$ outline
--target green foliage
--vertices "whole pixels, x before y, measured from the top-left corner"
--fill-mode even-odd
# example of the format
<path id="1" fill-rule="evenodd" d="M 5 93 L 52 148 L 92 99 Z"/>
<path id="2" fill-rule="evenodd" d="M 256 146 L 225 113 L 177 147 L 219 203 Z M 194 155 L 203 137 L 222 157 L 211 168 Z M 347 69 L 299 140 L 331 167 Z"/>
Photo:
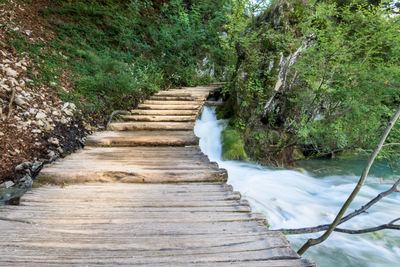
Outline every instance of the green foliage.
<path id="1" fill-rule="evenodd" d="M 69 93 L 62 93 L 63 98 L 77 103 L 98 113 L 114 109 L 127 108 L 134 105 L 146 95 L 167 87 L 178 86 L 191 86 L 208 83 L 217 80 L 223 72 L 224 52 L 220 45 L 219 38 L 226 16 L 228 1 L 192 1 L 174 0 L 166 2 L 162 1 L 95 1 L 75 0 L 77 1 L 56 1 L 48 8 L 41 11 L 42 16 L 49 22 L 49 27 L 56 34 L 47 44 L 23 43 L 17 37 L 14 42 L 14 47 L 21 51 L 29 50 L 40 66 L 42 74 L 35 81 L 60 85 L 60 79 L 64 73 L 72 78 L 72 84 L 75 90 Z M 208 59 L 203 63 L 204 58 Z"/>
<path id="2" fill-rule="evenodd" d="M 314 156 L 327 155 L 346 150 L 369 150 L 374 147 L 382 129 L 400 102 L 400 18 L 387 6 L 393 6 L 393 1 L 368 1 L 314 1 L 288 0 L 275 1 L 262 13 L 255 18 L 246 17 L 246 5 L 241 5 L 236 13 L 242 15 L 230 20 L 228 36 L 223 40 L 232 58 L 228 74 L 228 82 L 224 92 L 232 104 L 233 118 L 236 122 L 244 122 L 247 126 L 245 137 L 247 143 L 251 143 L 249 150 L 264 150 L 260 155 L 273 154 L 281 156 L 293 146 L 300 147 L 304 154 Z M 311 39 L 309 47 L 301 52 L 301 56 L 294 65 L 288 68 L 288 83 L 283 91 L 275 95 L 275 89 L 279 74 L 282 70 L 280 63 L 281 58 L 291 55 L 304 43 L 305 38 Z M 265 133 L 275 129 L 284 137 L 280 142 L 266 142 L 261 138 L 256 139 L 260 127 L 265 127 Z M 400 127 L 396 126 L 389 138 L 390 142 L 400 142 Z M 273 97 L 273 110 L 264 114 L 264 105 Z M 384 148 L 389 152 L 399 153 L 398 145 Z"/>
<path id="3" fill-rule="evenodd" d="M 332 4 L 318 4 L 313 16 L 303 24 L 305 34 L 313 34 L 317 37 L 315 44 L 306 51 L 295 69 L 302 72 L 302 78 L 309 90 L 297 90 L 294 96 L 300 105 L 310 104 L 306 110 L 319 109 L 321 114 L 318 119 L 309 119 L 311 115 L 306 115 L 307 119 L 295 122 L 304 143 L 314 146 L 318 151 L 325 152 L 359 147 L 371 149 L 376 142 L 382 128 L 393 113 L 399 103 L 400 36 L 398 32 L 400 28 L 400 20 L 396 17 L 387 17 L 381 7 L 369 7 L 356 4 L 352 4 L 339 8 Z M 310 103 L 310 92 L 313 102 Z M 399 140 L 400 134 L 395 139 Z"/>
<path id="4" fill-rule="evenodd" d="M 236 130 L 232 128 L 228 128 L 223 131 L 221 136 L 222 146 L 222 158 L 226 160 L 240 160 L 247 159 L 247 155 L 244 149 L 244 143 L 239 132 Z"/>

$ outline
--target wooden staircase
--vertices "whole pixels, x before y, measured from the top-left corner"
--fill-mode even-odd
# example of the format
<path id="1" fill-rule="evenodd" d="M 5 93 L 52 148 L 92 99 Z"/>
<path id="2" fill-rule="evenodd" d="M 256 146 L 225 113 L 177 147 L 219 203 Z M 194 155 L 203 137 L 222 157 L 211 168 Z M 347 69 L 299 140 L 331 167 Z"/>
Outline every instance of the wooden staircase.
<path id="1" fill-rule="evenodd" d="M 268 231 L 265 218 L 262 214 L 252 213 L 247 201 L 241 199 L 241 195 L 226 184 L 227 172 L 202 153 L 198 147 L 198 139 L 193 132 L 194 124 L 209 94 L 220 88 L 217 84 L 213 86 L 177 89 L 160 92 L 153 96 L 128 115 L 121 116 L 122 121 L 112 122 L 104 132 L 99 132 L 88 138 L 85 148 L 44 168 L 38 179 L 58 185 L 46 185 L 29 191 L 21 200 L 20 206 L 4 206 L 0 208 L 0 265 L 27 266 L 48 266 L 69 265 L 86 266 L 109 265 L 190 266 L 314 266 L 313 262 L 300 258 L 291 248 L 283 233 Z"/>

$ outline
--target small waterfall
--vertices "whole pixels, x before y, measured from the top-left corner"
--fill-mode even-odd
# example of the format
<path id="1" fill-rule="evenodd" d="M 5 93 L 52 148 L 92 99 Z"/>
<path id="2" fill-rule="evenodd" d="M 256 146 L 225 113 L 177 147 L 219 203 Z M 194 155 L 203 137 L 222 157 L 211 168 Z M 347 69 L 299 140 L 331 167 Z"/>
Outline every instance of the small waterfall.
<path id="1" fill-rule="evenodd" d="M 213 161 L 217 161 L 220 167 L 228 170 L 229 178 L 228 182 L 251 203 L 253 211 L 264 213 L 272 229 L 314 226 L 321 224 L 330 223 L 353 188 L 358 179 L 357 175 L 330 175 L 322 177 L 315 177 L 308 173 L 304 173 L 291 170 L 282 170 L 270 169 L 251 163 L 236 161 L 222 161 L 221 156 L 221 133 L 227 122 L 216 120 L 214 107 L 205 107 L 201 117 L 196 123 L 195 132 L 200 139 L 200 148 Z M 386 230 L 380 232 L 358 235 L 351 235 L 339 233 L 333 233 L 329 239 L 321 245 L 310 248 L 304 256 L 312 259 L 320 266 L 398 266 L 400 259 L 400 232 L 395 230 Z M 377 204 L 364 215 L 359 215 L 340 227 L 357 229 L 380 225 L 400 216 L 400 194 L 396 193 Z M 351 211 L 366 203 L 380 192 L 388 188 L 388 185 L 366 185 L 348 210 Z M 298 249 L 308 238 L 320 235 L 321 234 L 309 234 L 305 235 L 292 235 L 288 236 L 294 249 Z"/>

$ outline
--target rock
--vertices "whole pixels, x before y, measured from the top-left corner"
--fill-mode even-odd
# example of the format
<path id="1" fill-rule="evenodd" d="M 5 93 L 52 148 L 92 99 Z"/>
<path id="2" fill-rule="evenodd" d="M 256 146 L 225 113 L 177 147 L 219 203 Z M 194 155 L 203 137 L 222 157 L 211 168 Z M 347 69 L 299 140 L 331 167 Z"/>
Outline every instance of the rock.
<path id="1" fill-rule="evenodd" d="M 10 91 L 10 87 L 8 85 L 4 84 L 0 84 L 0 87 L 6 90 L 6 91 Z"/>
<path id="2" fill-rule="evenodd" d="M 41 167 L 43 163 L 39 161 L 35 161 L 37 162 L 33 163 L 32 168 L 31 168 L 33 172 L 35 172 Z"/>
<path id="3" fill-rule="evenodd" d="M 55 152 L 54 151 L 50 151 L 48 154 L 48 157 L 51 158 L 55 157 Z"/>
<path id="4" fill-rule="evenodd" d="M 0 109 L 0 117 L 3 113 L 3 110 L 1 106 Z"/>
<path id="5" fill-rule="evenodd" d="M 39 111 L 36 115 L 36 117 L 35 115 L 36 119 L 43 119 L 47 117 L 45 113 L 43 111 Z"/>
<path id="6" fill-rule="evenodd" d="M 42 131 L 38 129 L 34 129 L 30 132 L 34 133 L 38 133 L 38 134 L 42 132 Z"/>
<path id="7" fill-rule="evenodd" d="M 68 122 L 68 120 L 64 118 L 63 118 L 59 121 L 63 124 L 67 124 Z"/>
<path id="8" fill-rule="evenodd" d="M 5 72 L 7 76 L 16 77 L 18 76 L 18 72 L 9 67 L 3 67 L 3 71 Z"/>
<path id="9" fill-rule="evenodd" d="M 70 110 L 66 109 L 65 111 L 64 109 L 65 114 L 68 116 L 73 116 L 73 112 Z"/>
<path id="10" fill-rule="evenodd" d="M 25 170 L 25 168 L 24 164 L 20 164 L 16 166 L 15 169 L 16 172 Z"/>
<path id="11" fill-rule="evenodd" d="M 30 108 L 29 111 L 29 113 L 33 115 L 34 114 L 36 113 L 36 109 L 34 108 Z"/>
<path id="12" fill-rule="evenodd" d="M 13 186 L 14 184 L 15 183 L 11 181 L 7 181 L 5 182 L 1 184 L 0 183 L 0 188 L 9 188 Z"/>
<path id="13" fill-rule="evenodd" d="M 19 97 L 14 100 L 14 101 L 18 106 L 23 107 L 27 104 L 22 98 Z"/>
<path id="14" fill-rule="evenodd" d="M 66 102 L 63 106 L 62 110 L 69 109 L 73 111 L 77 110 L 76 109 L 76 105 L 72 103 L 68 102 Z"/>
<path id="15" fill-rule="evenodd" d="M 2 132 L 0 132 L 0 136 L 4 136 L 4 133 Z"/>
<path id="16" fill-rule="evenodd" d="M 26 175 L 18 181 L 17 187 L 18 186 L 20 188 L 26 189 L 31 187 L 33 183 L 33 181 L 30 175 L 26 174 L 28 175 Z"/>
<path id="17" fill-rule="evenodd" d="M 54 130 L 54 126 L 53 128 L 50 123 L 45 123 L 44 126 L 44 130 L 46 131 L 50 131 Z"/>
<path id="18" fill-rule="evenodd" d="M 57 116 L 61 115 L 60 114 L 60 112 L 56 110 L 55 109 L 52 113 L 52 115 Z"/>
<path id="19" fill-rule="evenodd" d="M 59 148 L 58 146 L 57 151 L 61 154 L 64 152 L 62 148 L 60 147 Z"/>
<path id="20" fill-rule="evenodd" d="M 42 127 L 46 124 L 41 120 L 37 120 L 39 121 L 36 121 L 36 125 L 40 127 Z"/>
<path id="21" fill-rule="evenodd" d="M 59 140 L 57 138 L 53 137 L 52 137 L 48 139 L 48 142 L 54 145 L 57 145 L 58 147 L 59 143 Z"/>

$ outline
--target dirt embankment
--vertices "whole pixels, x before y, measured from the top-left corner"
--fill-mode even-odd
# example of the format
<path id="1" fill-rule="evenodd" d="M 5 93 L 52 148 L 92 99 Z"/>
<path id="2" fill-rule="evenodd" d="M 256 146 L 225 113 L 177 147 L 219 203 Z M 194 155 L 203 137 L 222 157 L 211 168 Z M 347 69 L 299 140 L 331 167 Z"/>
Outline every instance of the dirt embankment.
<path id="1" fill-rule="evenodd" d="M 0 188 L 18 187 L 26 188 L 32 186 L 32 178 L 40 169 L 42 164 L 53 160 L 58 157 L 69 153 L 84 143 L 84 137 L 92 128 L 80 119 L 81 114 L 72 103 L 65 103 L 59 97 L 56 89 L 49 85 L 38 84 L 33 81 L 35 75 L 41 75 L 35 62 L 27 54 L 19 53 L 13 48 L 11 32 L 21 34 L 31 42 L 46 41 L 53 34 L 45 30 L 44 22 L 38 12 L 47 5 L 48 1 L 33 1 L 29 5 L 19 1 L 0 2 L 0 156 Z M 63 83 L 62 91 L 73 90 L 67 82 Z"/>

